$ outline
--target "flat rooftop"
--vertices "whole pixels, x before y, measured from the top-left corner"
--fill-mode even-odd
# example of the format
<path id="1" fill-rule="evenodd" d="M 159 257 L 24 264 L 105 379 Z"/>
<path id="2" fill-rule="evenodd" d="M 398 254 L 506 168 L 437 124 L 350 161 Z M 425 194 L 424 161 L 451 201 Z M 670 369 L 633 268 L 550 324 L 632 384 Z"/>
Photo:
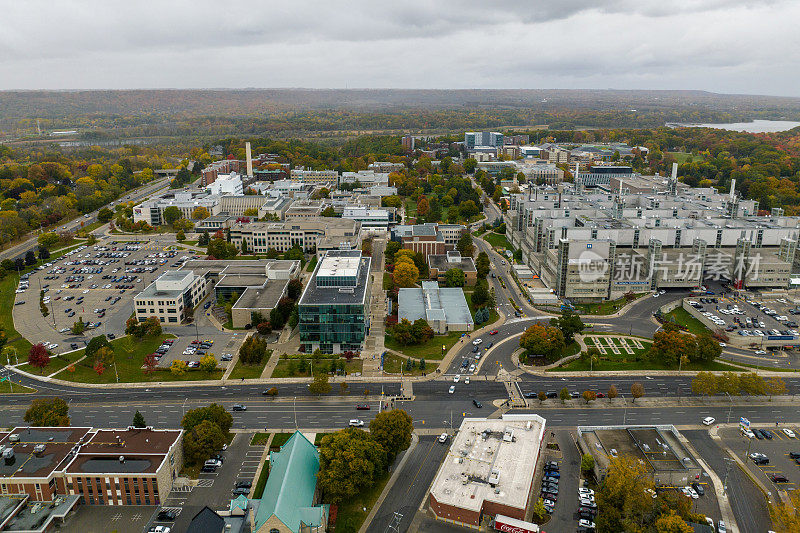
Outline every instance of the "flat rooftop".
<path id="1" fill-rule="evenodd" d="M 269 280 L 265 286 L 261 288 L 247 288 L 235 303 L 233 308 L 240 309 L 271 309 L 275 308 L 278 302 L 283 295 L 289 280 L 279 279 L 276 280 Z"/>
<path id="2" fill-rule="evenodd" d="M 526 508 L 530 493 L 540 447 L 545 429 L 545 419 L 535 414 L 521 415 L 503 415 L 502 419 L 468 418 L 464 419 L 432 484 L 430 493 L 439 503 L 478 512 L 482 509 L 485 501 L 494 502 L 520 509 Z"/>
<path id="3" fill-rule="evenodd" d="M 360 255 L 347 256 L 336 254 L 326 254 L 317 270 L 316 276 L 322 276 L 327 277 L 338 276 L 355 277 L 358 273 L 358 271 L 361 261 Z"/>
<path id="4" fill-rule="evenodd" d="M 8 465 L 6 461 L 0 461 L 0 477 L 21 477 L 44 478 L 48 477 L 61 466 L 74 446 L 88 435 L 92 428 L 70 428 L 66 427 L 44 428 L 22 428 L 16 428 L 0 440 L 0 447 L 12 447 L 15 455 L 13 463 Z M 19 436 L 19 442 L 10 442 L 9 437 L 13 434 Z M 34 448 L 38 445 L 44 445 L 44 450 L 35 453 Z"/>
<path id="5" fill-rule="evenodd" d="M 319 262 L 313 276 L 309 280 L 298 305 L 356 305 L 365 303 L 368 287 L 371 262 L 371 257 L 360 257 L 361 251 L 355 250 L 346 251 L 342 250 L 332 250 L 326 253 L 325 259 L 335 255 L 339 257 L 359 257 L 360 264 L 357 281 L 355 287 L 318 287 L 317 282 L 317 274 L 324 264 L 325 260 Z"/>
<path id="6" fill-rule="evenodd" d="M 261 274 L 232 274 L 224 273 L 215 286 L 218 288 L 223 287 L 263 287 L 267 280 L 266 273 L 262 272 Z"/>
<path id="7" fill-rule="evenodd" d="M 650 473 L 685 471 L 690 468 L 699 468 L 692 456 L 683 446 L 678 439 L 677 433 L 673 426 L 610 426 L 608 427 L 579 427 L 578 431 L 586 442 L 596 459 L 600 461 L 602 467 L 606 467 L 611 458 L 620 455 L 629 455 L 641 460 Z"/>

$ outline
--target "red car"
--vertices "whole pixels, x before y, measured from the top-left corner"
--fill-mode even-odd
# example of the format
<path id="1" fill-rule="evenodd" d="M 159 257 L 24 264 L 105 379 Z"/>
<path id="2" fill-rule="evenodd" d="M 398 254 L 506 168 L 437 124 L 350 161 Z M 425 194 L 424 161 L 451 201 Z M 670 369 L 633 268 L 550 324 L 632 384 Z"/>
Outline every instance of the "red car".
<path id="1" fill-rule="evenodd" d="M 601 392 L 597 392 L 596 394 L 596 398 L 604 398 L 605 396 L 605 394 Z"/>
<path id="2" fill-rule="evenodd" d="M 490 332 L 490 335 L 495 335 L 499 333 L 498 330 L 495 329 Z"/>
<path id="3" fill-rule="evenodd" d="M 370 410 L 370 405 L 366 404 L 359 404 L 355 406 L 357 410 Z"/>

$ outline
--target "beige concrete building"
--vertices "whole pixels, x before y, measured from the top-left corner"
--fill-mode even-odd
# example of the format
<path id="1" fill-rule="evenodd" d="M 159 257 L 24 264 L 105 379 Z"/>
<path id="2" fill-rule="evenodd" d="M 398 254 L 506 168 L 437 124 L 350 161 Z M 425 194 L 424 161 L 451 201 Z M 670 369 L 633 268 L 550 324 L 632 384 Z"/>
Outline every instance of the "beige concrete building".
<path id="1" fill-rule="evenodd" d="M 324 239 L 352 243 L 354 239 L 358 242 L 361 229 L 361 225 L 356 221 L 346 219 L 323 217 L 316 217 L 300 220 L 289 220 L 282 222 L 261 222 L 246 224 L 236 224 L 231 229 L 231 242 L 240 248 L 243 240 L 247 240 L 248 250 L 262 255 L 272 248 L 282 253 L 297 245 L 306 253 L 310 253 L 317 249 L 318 243 Z"/>
<path id="2" fill-rule="evenodd" d="M 196 306 L 207 294 L 209 286 L 205 278 L 197 275 L 190 271 L 181 270 L 177 271 L 166 271 L 134 298 L 134 308 L 136 319 L 141 322 L 152 316 L 157 317 L 161 323 L 172 324 L 176 325 L 185 319 L 188 312 Z"/>

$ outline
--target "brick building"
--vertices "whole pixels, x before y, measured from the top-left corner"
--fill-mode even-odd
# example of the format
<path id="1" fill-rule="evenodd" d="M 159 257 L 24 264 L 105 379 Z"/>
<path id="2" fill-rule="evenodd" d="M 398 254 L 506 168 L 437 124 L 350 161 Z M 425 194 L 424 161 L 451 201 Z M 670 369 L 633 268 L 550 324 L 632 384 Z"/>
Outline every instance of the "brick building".
<path id="1" fill-rule="evenodd" d="M 0 446 L 3 450 L 3 460 L 0 464 L 0 495 L 27 495 L 30 501 L 50 502 L 62 496 L 78 496 L 78 503 L 107 505 L 157 505 L 166 498 L 183 464 L 182 430 L 155 430 L 151 428 L 113 430 L 67 427 L 16 428 L 8 433 L 0 433 Z"/>
<path id="2" fill-rule="evenodd" d="M 545 419 L 535 414 L 515 415 L 505 414 L 501 419 L 465 418 L 452 444 L 435 477 L 429 493 L 429 502 L 431 510 L 438 519 L 472 527 L 479 527 L 484 517 L 502 515 L 524 521 L 531 501 L 531 492 L 545 432 Z"/>

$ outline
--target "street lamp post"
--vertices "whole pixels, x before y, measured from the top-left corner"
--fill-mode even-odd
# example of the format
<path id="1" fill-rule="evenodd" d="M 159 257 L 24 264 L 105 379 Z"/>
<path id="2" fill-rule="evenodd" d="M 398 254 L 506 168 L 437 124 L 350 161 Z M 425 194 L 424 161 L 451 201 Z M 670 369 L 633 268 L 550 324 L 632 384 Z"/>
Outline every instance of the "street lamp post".
<path id="1" fill-rule="evenodd" d="M 733 405 L 733 402 L 731 397 L 729 393 L 725 392 L 726 396 L 729 398 L 730 402 L 730 404 L 727 418 L 727 422 L 729 425 L 730 421 L 731 413 Z"/>

